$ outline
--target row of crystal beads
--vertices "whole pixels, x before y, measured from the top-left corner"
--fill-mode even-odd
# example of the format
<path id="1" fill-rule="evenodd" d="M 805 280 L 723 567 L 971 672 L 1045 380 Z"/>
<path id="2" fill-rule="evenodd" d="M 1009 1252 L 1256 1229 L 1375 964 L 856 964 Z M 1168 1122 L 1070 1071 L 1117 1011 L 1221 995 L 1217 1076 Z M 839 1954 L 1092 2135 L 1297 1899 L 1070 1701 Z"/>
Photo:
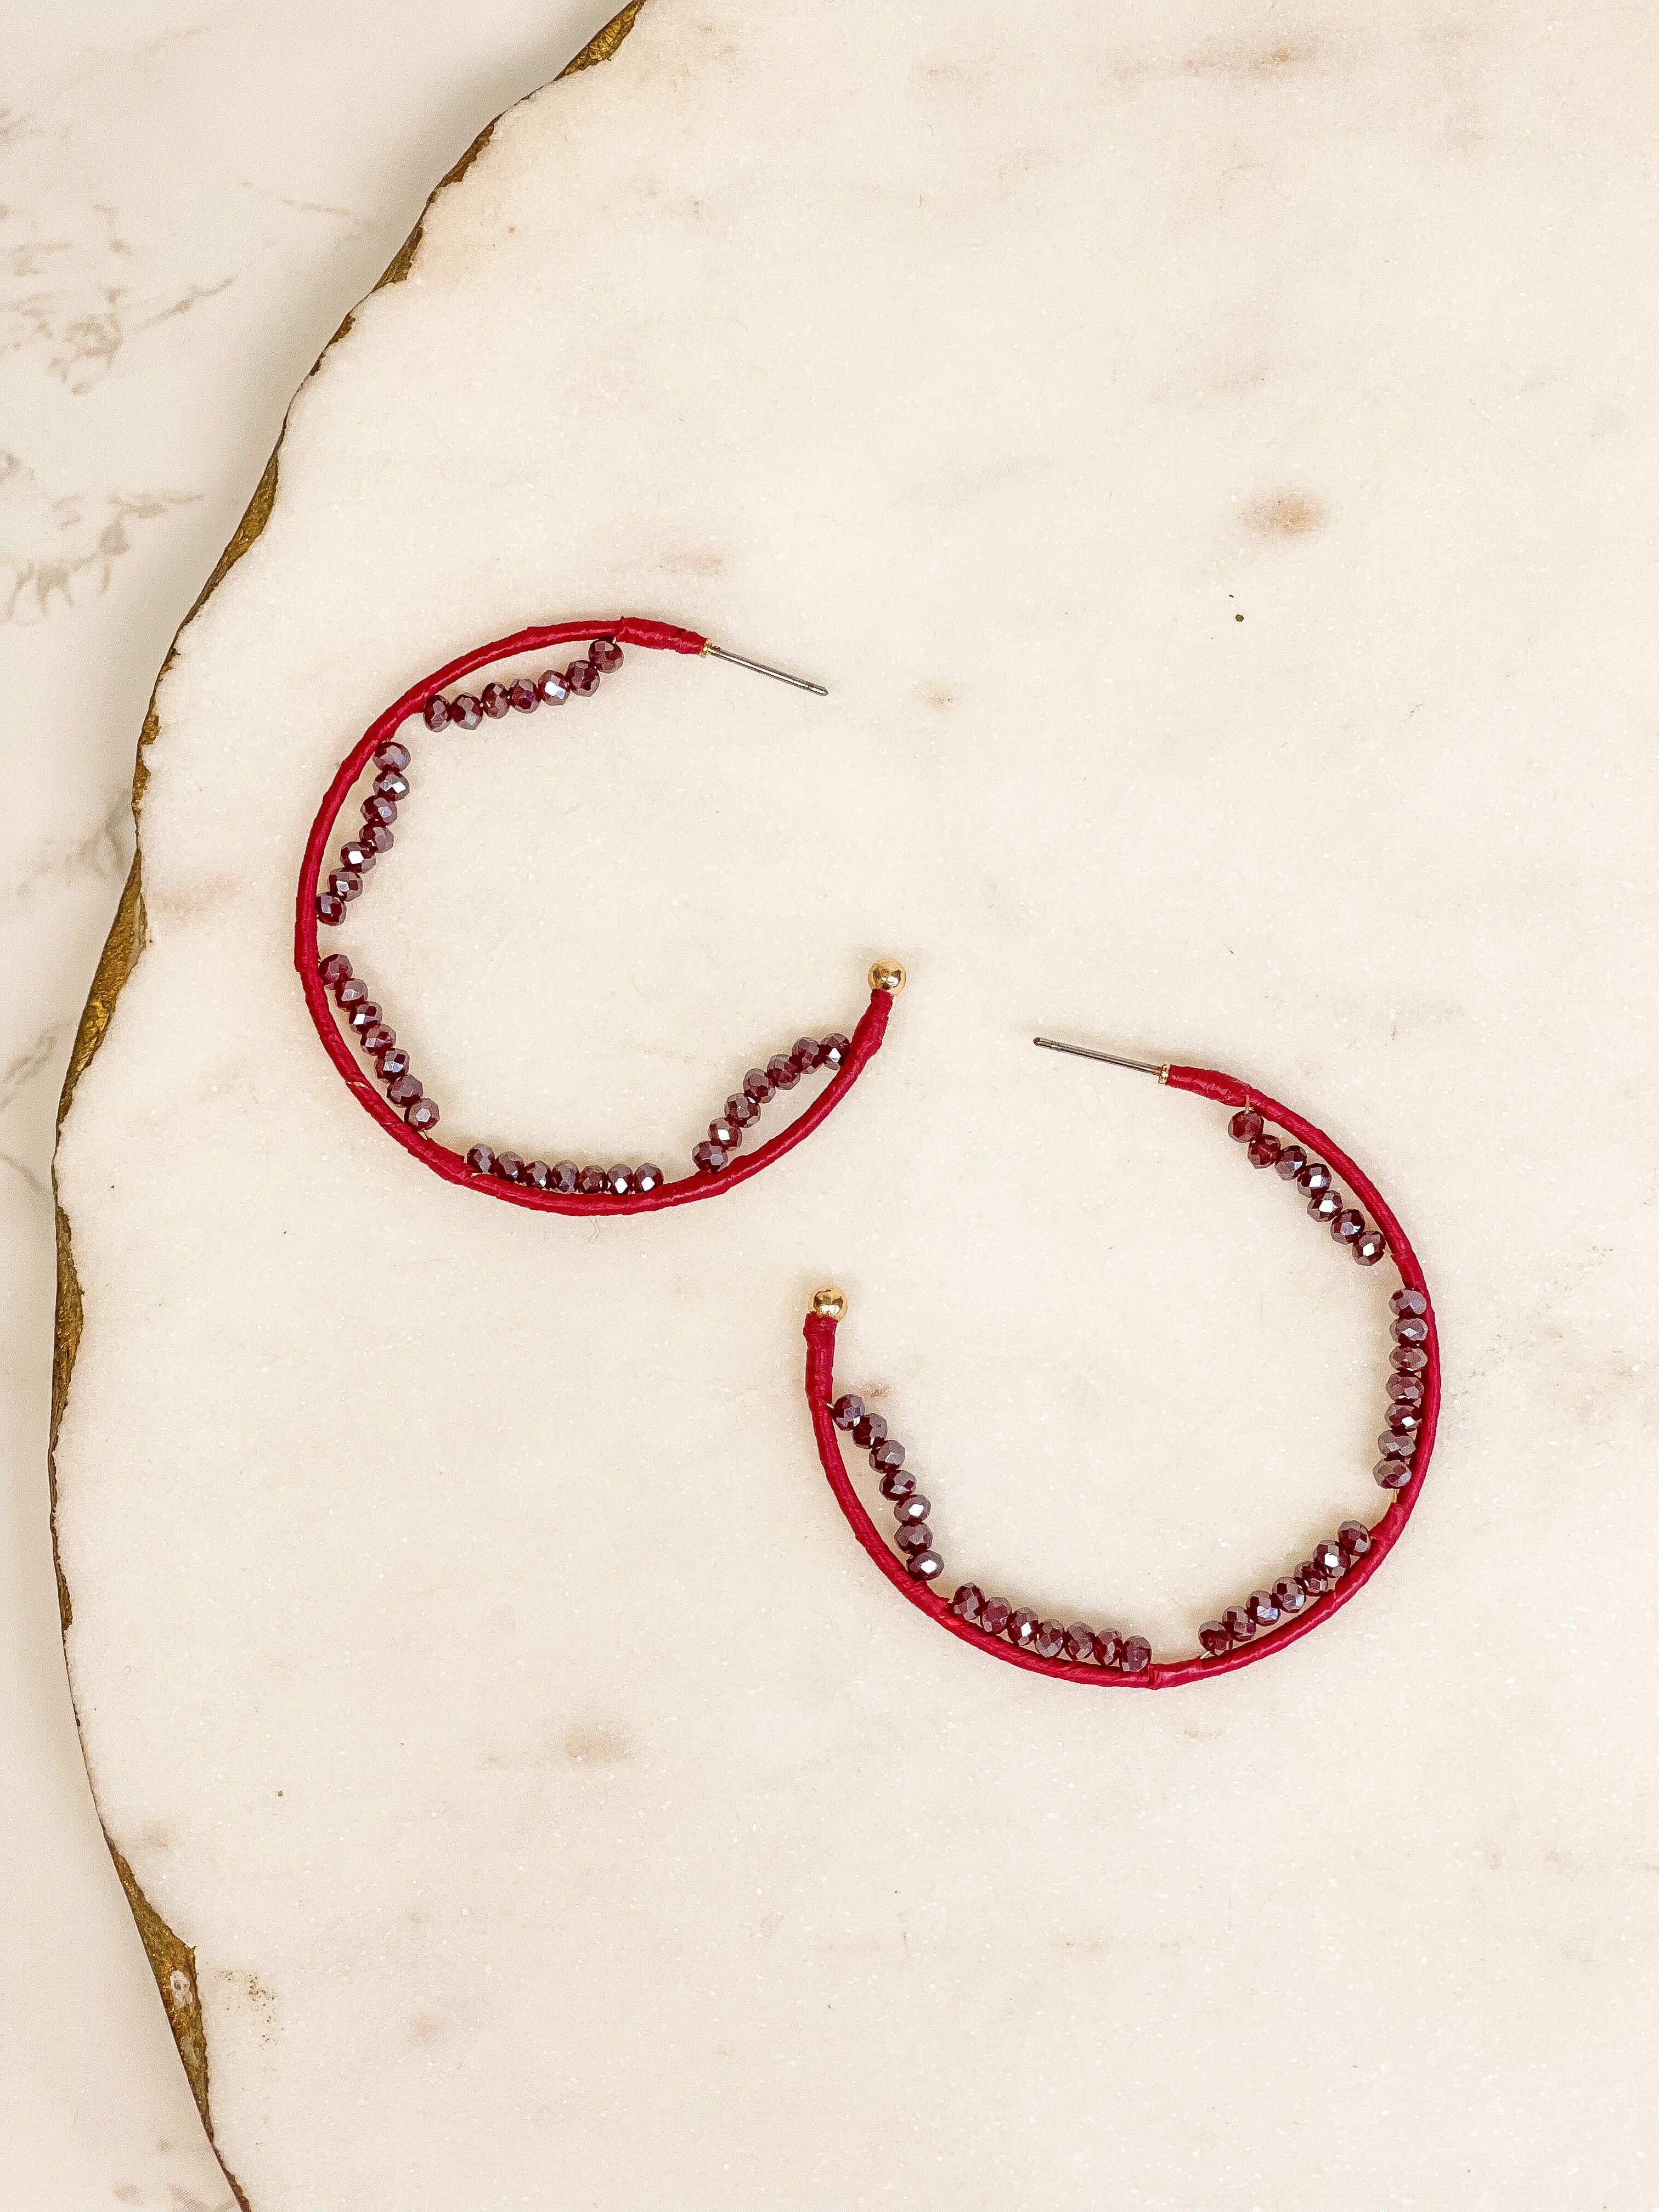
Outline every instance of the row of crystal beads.
<path id="1" fill-rule="evenodd" d="M 744 1132 L 758 1120 L 762 1109 L 780 1091 L 792 1090 L 803 1076 L 817 1070 L 837 1071 L 845 1064 L 851 1049 L 850 1040 L 837 1033 L 821 1039 L 800 1037 L 788 1053 L 775 1054 L 763 1066 L 749 1069 L 738 1091 L 727 1097 L 723 1113 L 710 1122 L 707 1137 L 693 1149 L 693 1164 L 699 1173 L 714 1174 L 724 1170 L 743 1143 Z"/>
<path id="2" fill-rule="evenodd" d="M 528 714 L 544 704 L 561 705 L 571 696 L 587 696 L 598 690 L 601 678 L 620 667 L 623 658 L 621 647 L 611 639 L 599 639 L 590 646 L 587 655 L 562 670 L 550 668 L 536 678 L 521 677 L 507 684 L 498 680 L 486 684 L 477 696 L 464 691 L 447 699 L 435 693 L 425 702 L 422 714 L 428 730 L 436 732 L 452 726 L 468 731 L 477 728 L 483 718 L 503 719 L 511 710 Z"/>
<path id="3" fill-rule="evenodd" d="M 497 1153 L 485 1145 L 474 1145 L 465 1156 L 467 1168 L 475 1175 L 556 1194 L 620 1198 L 649 1194 L 663 1186 L 663 1170 L 650 1162 L 636 1166 L 621 1164 L 607 1168 L 562 1161 L 551 1165 L 537 1159 L 527 1160 L 510 1150 Z"/>
<path id="4" fill-rule="evenodd" d="M 441 1115 L 436 1102 L 425 1095 L 422 1084 L 411 1072 L 408 1052 L 398 1046 L 395 1031 L 383 1021 L 380 1006 L 369 1000 L 366 983 L 355 974 L 345 955 L 336 952 L 320 963 L 319 975 L 343 1013 L 358 1043 L 384 1085 L 389 1103 L 401 1111 L 407 1124 L 418 1133 L 426 1134 L 437 1124 Z"/>
<path id="5" fill-rule="evenodd" d="M 1243 1605 L 1229 1607 L 1219 1619 L 1205 1622 L 1199 1631 L 1200 1644 L 1206 1656 L 1218 1657 L 1251 1641 L 1259 1631 L 1270 1630 L 1302 1612 L 1313 1599 L 1331 1591 L 1356 1560 L 1372 1549 L 1372 1533 L 1360 1522 L 1351 1520 L 1343 1522 L 1335 1538 L 1316 1544 L 1310 1557 L 1293 1574 L 1279 1578 L 1270 1589 L 1253 1592 Z"/>
<path id="6" fill-rule="evenodd" d="M 1388 1387 L 1389 1403 L 1384 1428 L 1377 1438 L 1381 1455 L 1372 1471 L 1377 1485 L 1392 1492 L 1405 1489 L 1414 1475 L 1414 1457 L 1423 1424 L 1427 1392 L 1428 1344 L 1431 1328 L 1427 1298 L 1422 1291 L 1403 1286 L 1391 1296 L 1393 1347 Z"/>
<path id="7" fill-rule="evenodd" d="M 1381 1230 L 1368 1225 L 1361 1211 L 1346 1202 L 1328 1165 L 1310 1157 L 1300 1144 L 1284 1144 L 1266 1127 L 1262 1115 L 1249 1105 L 1234 1114 L 1228 1123 L 1229 1135 L 1247 1147 L 1247 1158 L 1256 1170 L 1273 1168 L 1282 1179 L 1294 1183 L 1307 1198 L 1309 1216 L 1328 1227 L 1334 1241 L 1350 1249 L 1358 1265 L 1375 1266 L 1388 1253 L 1387 1241 Z"/>
<path id="8" fill-rule="evenodd" d="M 362 801 L 362 829 L 341 847 L 337 865 L 328 874 L 316 896 L 315 909 L 319 922 L 335 927 L 344 921 L 348 906 L 363 890 L 363 878 L 394 842 L 392 825 L 397 819 L 399 802 L 408 795 L 410 787 L 406 774 L 411 760 L 407 748 L 393 738 L 380 744 L 373 757 L 376 773 L 369 794 Z"/>
<path id="9" fill-rule="evenodd" d="M 943 1571 L 943 1559 L 934 1546 L 929 1522 L 930 1501 L 917 1490 L 915 1474 L 905 1468 L 905 1447 L 890 1435 L 884 1417 L 867 1410 L 861 1397 L 849 1393 L 838 1399 L 830 1408 L 834 1422 L 868 1453 L 870 1463 L 878 1474 L 880 1492 L 892 1504 L 896 1526 L 894 1540 L 912 1577 L 927 1583 L 936 1580 Z"/>

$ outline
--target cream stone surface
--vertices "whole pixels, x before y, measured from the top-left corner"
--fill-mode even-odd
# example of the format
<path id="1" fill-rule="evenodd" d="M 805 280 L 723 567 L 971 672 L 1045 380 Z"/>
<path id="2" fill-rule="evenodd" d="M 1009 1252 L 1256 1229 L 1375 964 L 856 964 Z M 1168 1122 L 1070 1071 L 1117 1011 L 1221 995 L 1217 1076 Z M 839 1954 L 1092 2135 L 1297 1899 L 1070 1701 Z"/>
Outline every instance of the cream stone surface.
<path id="1" fill-rule="evenodd" d="M 518 107 L 294 405 L 270 526 L 190 628 L 165 687 L 141 832 L 151 941 L 72 1111 L 58 1162 L 88 1314 L 58 1457 L 73 1680 L 100 1808 L 155 1908 L 196 1950 L 220 2149 L 256 2212 L 991 2206 L 1651 2208 L 1656 1785 L 1652 1642 L 1653 974 L 1654 31 L 1635 10 L 1066 9 L 648 3 L 617 58 Z M 886 1048 L 823 1130 L 761 1181 L 675 1215 L 591 1225 L 531 1216 L 426 1176 L 354 1105 L 310 1031 L 289 960 L 292 884 L 310 814 L 346 746 L 405 683 L 477 639 L 587 609 L 660 614 L 829 684 L 820 702 L 713 665 L 636 653 L 592 702 L 419 744 L 398 845 L 341 933 L 444 1107 L 446 1134 L 679 1168 L 743 1068 L 806 1030 L 851 1026 L 875 955 L 908 965 Z M 818 1472 L 800 1385 L 800 1316 L 820 1280 L 848 1291 L 838 1367 L 911 1445 L 955 1576 L 1189 1650 L 1199 1620 L 1293 1565 L 1346 1514 L 1370 1513 L 1390 1271 L 1357 1271 L 1194 1098 L 1030 1049 L 1033 1030 L 1237 1070 L 1325 1123 L 1397 1204 L 1437 1291 L 1449 1397 L 1434 1474 L 1400 1553 L 1336 1624 L 1257 1669 L 1158 1698 L 1067 1689 L 983 1660 L 906 1608 L 857 1551 Z"/>

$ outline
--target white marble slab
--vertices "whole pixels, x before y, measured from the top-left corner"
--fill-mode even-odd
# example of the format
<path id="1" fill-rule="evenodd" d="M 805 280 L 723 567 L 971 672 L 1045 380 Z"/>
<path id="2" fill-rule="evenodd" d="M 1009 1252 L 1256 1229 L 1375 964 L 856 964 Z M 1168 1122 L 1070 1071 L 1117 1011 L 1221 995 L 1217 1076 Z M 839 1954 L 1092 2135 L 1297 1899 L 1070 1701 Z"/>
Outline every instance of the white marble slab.
<path id="1" fill-rule="evenodd" d="M 294 409 L 272 524 L 192 628 L 167 687 L 143 834 L 154 941 L 80 1093 L 58 1161 L 88 1309 L 60 1457 L 74 1676 L 100 1802 L 152 1900 L 197 1951 L 221 2146 L 255 2207 L 1008 2205 L 1650 2206 L 1654 1786 L 1650 1597 L 1652 548 L 1650 32 L 1622 9 L 1487 19 L 1425 5 L 1368 21 L 1202 9 L 836 9 L 653 1 L 615 62 L 518 110 Z M 872 953 L 911 965 L 889 1049 L 833 1122 L 784 1169 L 720 1204 L 607 1231 L 526 1218 L 425 1177 L 352 1106 L 307 1027 L 289 963 L 286 909 L 304 826 L 338 755 L 383 702 L 452 649 L 536 616 L 617 603 L 673 617 L 830 682 L 825 702 L 641 656 L 580 714 L 422 745 L 418 797 L 349 933 L 457 1131 L 676 1165 L 750 1059 L 853 1015 Z M 1401 1554 L 1341 1621 L 1270 1666 L 1164 1699 L 1066 1692 L 968 1653 L 907 1611 L 854 1551 L 816 1468 L 798 1384 L 802 1304 L 826 1273 L 853 1294 L 842 1357 L 924 1462 L 951 1565 L 1052 1607 L 1142 1625 L 1164 1648 L 1367 1505 L 1388 1285 L 1347 1266 L 1194 1101 L 1032 1054 L 1036 1028 L 1238 1068 L 1331 1127 L 1396 1200 L 1438 1289 L 1450 1395 L 1436 1477 Z"/>

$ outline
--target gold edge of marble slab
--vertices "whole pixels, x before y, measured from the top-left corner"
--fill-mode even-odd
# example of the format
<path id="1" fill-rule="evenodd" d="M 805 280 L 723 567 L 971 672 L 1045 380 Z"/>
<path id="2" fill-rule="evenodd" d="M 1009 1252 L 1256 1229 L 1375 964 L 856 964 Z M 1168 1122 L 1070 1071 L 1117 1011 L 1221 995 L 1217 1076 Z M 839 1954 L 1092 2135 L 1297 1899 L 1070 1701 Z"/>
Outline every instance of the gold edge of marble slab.
<path id="1" fill-rule="evenodd" d="M 195 1969 L 195 1954 L 155 1911 L 106 1825 L 102 1831 L 151 1967 L 172 2033 L 210 2141 L 213 2141 L 207 2049 Z M 56 1126 L 60 1133 L 80 1078 L 100 1048 L 121 991 L 138 963 L 146 939 L 141 847 L 137 843 L 130 872 L 82 1012 L 60 1096 Z M 53 1185 L 57 1265 L 51 1412 L 47 1465 L 52 1545 L 62 1632 L 67 1634 L 73 1605 L 58 1548 L 55 1449 L 82 1328 L 82 1302 L 68 1221 L 58 1200 L 54 1164 Z M 279 434 L 246 509 L 172 642 L 156 677 L 137 747 L 131 800 L 135 826 L 138 825 L 149 772 L 145 752 L 160 728 L 155 700 L 184 633 L 237 561 L 261 535 L 276 502 L 283 435 Z M 490 140 L 500 118 L 492 119 L 433 188 L 412 230 L 367 295 L 406 277 L 420 245 L 427 216 L 439 192 L 460 180 Z M 631 31 L 645 0 L 629 0 L 558 75 L 561 79 L 609 60 Z M 348 313 L 308 374 L 314 375 L 326 353 L 351 330 L 356 309 Z M 226 2179 L 243 2212 L 251 2212 L 248 2198 L 221 2157 Z"/>

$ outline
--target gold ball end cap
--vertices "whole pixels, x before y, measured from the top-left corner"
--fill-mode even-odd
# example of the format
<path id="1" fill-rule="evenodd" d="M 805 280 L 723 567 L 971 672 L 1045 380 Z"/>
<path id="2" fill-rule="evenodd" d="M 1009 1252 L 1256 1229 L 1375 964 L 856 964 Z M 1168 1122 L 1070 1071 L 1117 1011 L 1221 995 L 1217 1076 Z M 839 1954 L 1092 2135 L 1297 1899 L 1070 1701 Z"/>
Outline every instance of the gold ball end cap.
<path id="1" fill-rule="evenodd" d="M 905 988 L 906 972 L 902 965 L 894 961 L 879 959 L 870 967 L 867 979 L 871 988 L 896 994 Z"/>
<path id="2" fill-rule="evenodd" d="M 845 1293 L 836 1286 L 826 1285 L 815 1291 L 811 1300 L 811 1310 L 815 1316 L 837 1322 L 846 1316 L 848 1303 Z"/>

